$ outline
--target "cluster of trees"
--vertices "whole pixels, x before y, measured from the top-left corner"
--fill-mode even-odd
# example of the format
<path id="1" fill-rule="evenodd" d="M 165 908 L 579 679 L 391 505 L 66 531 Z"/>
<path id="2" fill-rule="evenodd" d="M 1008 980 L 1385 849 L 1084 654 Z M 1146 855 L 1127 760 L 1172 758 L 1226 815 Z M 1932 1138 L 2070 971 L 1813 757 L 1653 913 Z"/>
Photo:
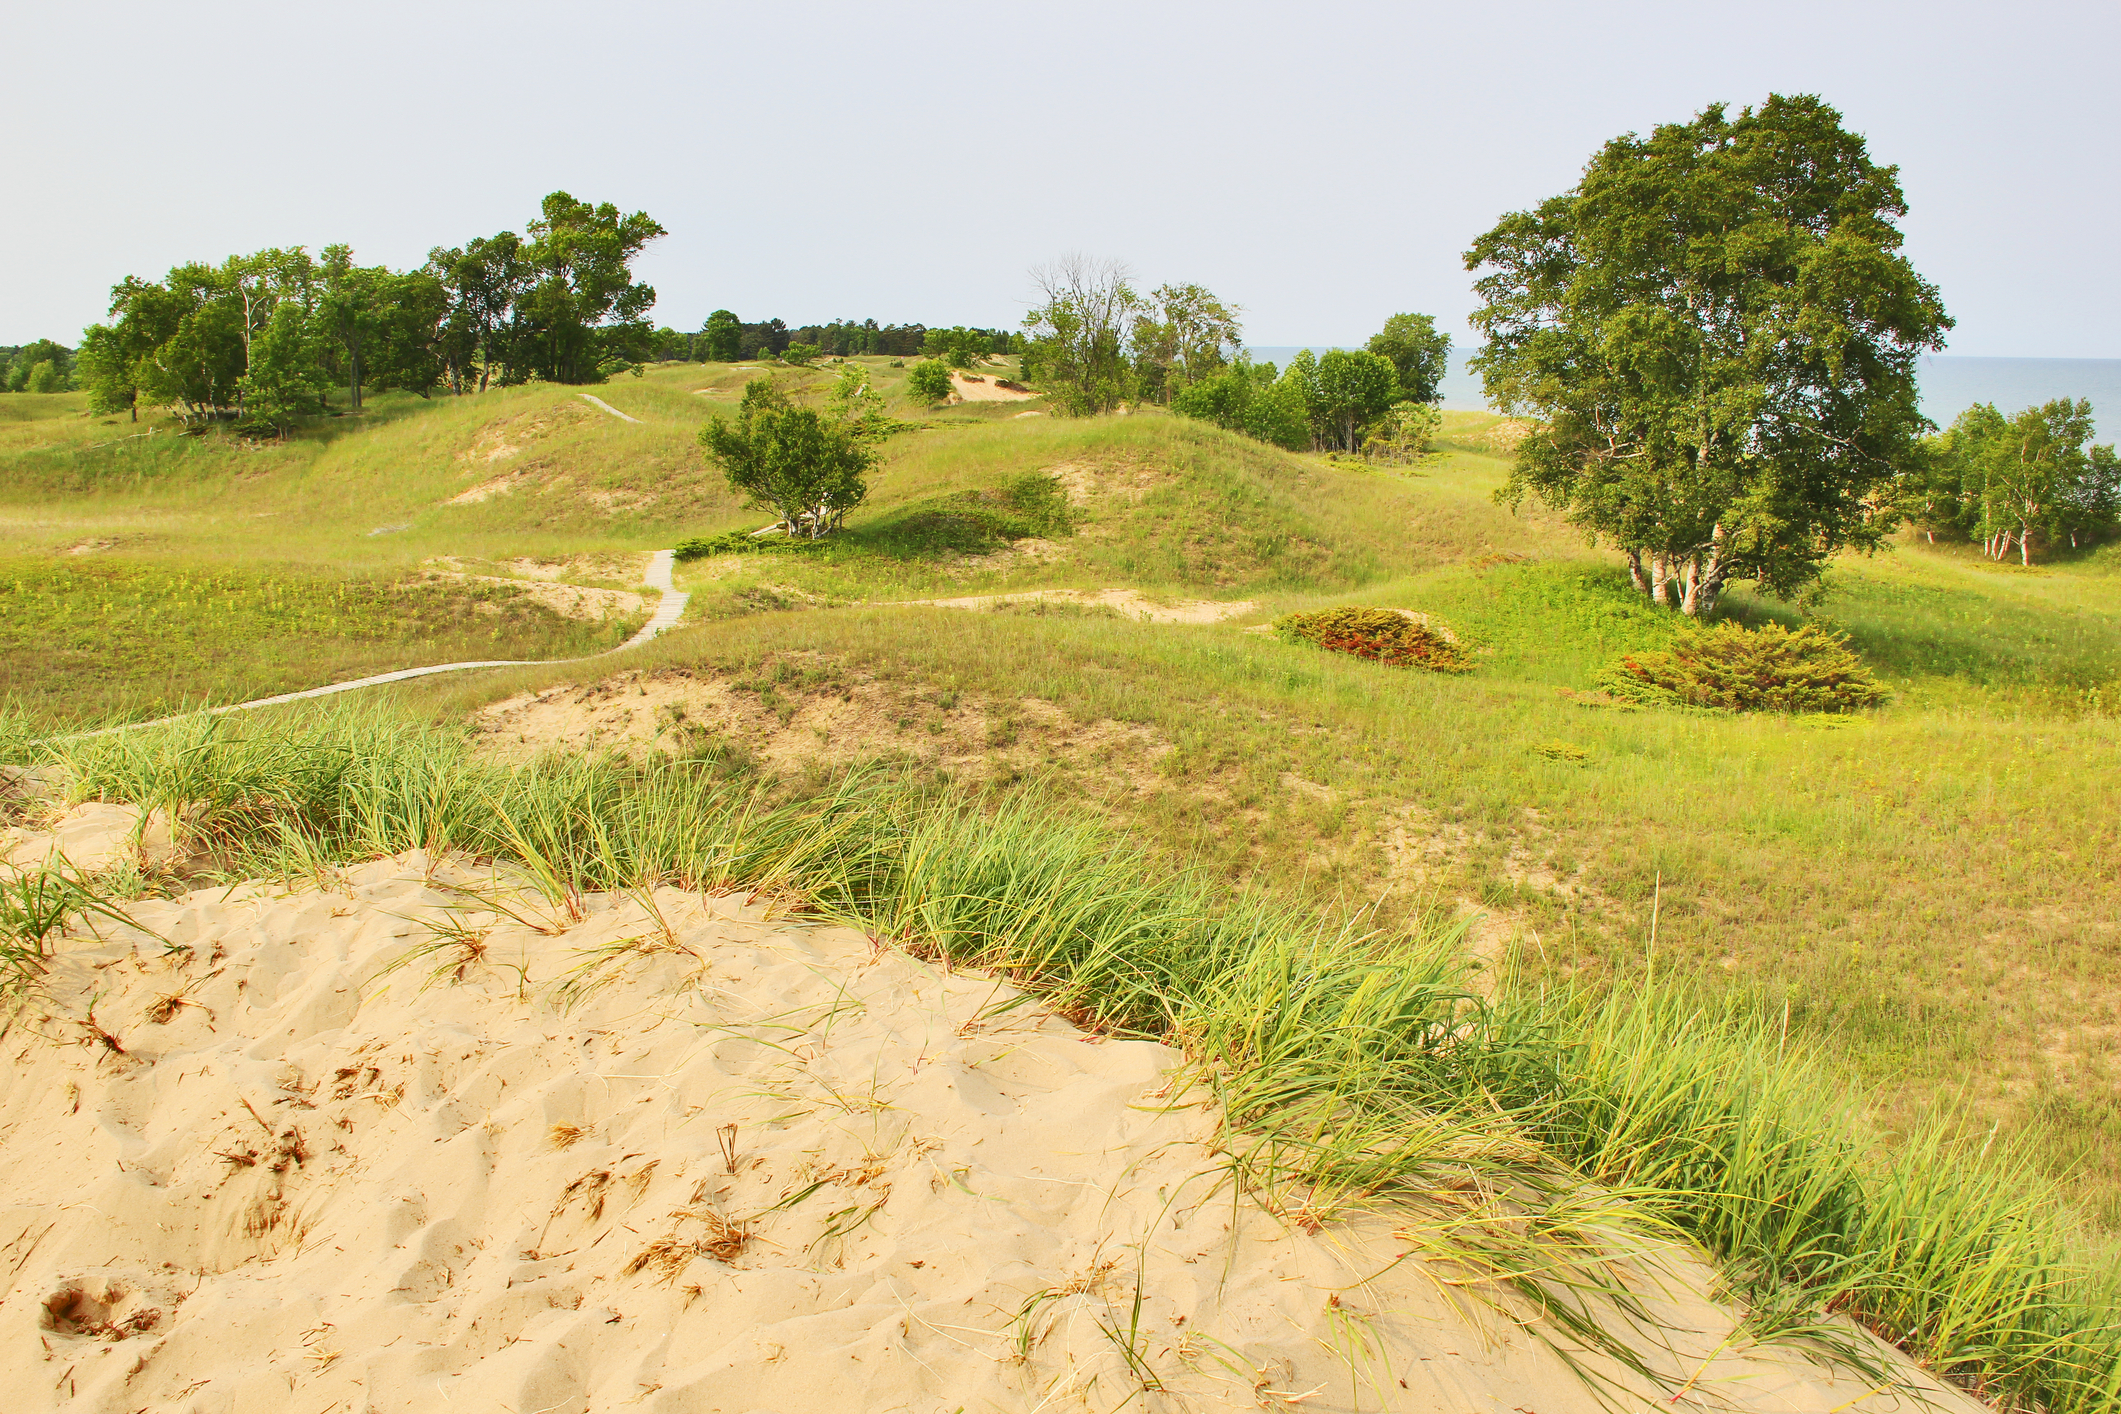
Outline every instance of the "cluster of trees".
<path id="1" fill-rule="evenodd" d="M 1426 314 L 1395 314 L 1363 350 L 1301 351 L 1286 370 L 1250 361 L 1242 349 L 1241 311 L 1198 284 L 1162 285 L 1147 295 L 1138 294 L 1124 265 L 1072 256 L 1034 272 L 1043 300 L 1026 320 L 1025 372 L 1065 411 L 1078 415 L 1101 413 L 1134 399 L 1155 402 L 1279 446 L 1401 456 L 1419 453 L 1436 423 L 1435 405 L 1447 367 L 1449 340 Z"/>
<path id="2" fill-rule="evenodd" d="M 0 347 L 0 391 L 46 393 L 70 391 L 73 387 L 74 351 L 47 339 L 39 339 L 20 347 Z"/>
<path id="3" fill-rule="evenodd" d="M 1802 590 L 1840 550 L 1874 548 L 1896 524 L 1899 476 L 1924 458 L 1915 365 L 1952 327 L 1937 292 L 1903 257 L 1896 220 L 1907 212 L 1895 169 L 1877 165 L 1837 112 L 1816 97 L 1774 95 L 1758 109 L 1707 108 L 1691 121 L 1614 139 L 1591 159 L 1578 185 L 1530 210 L 1507 215 L 1466 253 L 1483 306 L 1472 318 L 1487 340 L 1476 361 L 1492 404 L 1534 418 L 1503 501 L 1534 495 L 1626 555 L 1637 589 L 1655 601 L 1706 617 L 1731 579 L 1750 579 L 1781 595 Z"/>
<path id="4" fill-rule="evenodd" d="M 1448 337 L 1436 330 L 1431 315 L 1395 314 L 1363 350 L 1300 351 L 1282 372 L 1270 363 L 1253 364 L 1242 357 L 1212 376 L 1190 383 L 1171 400 L 1173 409 L 1290 449 L 1326 449 L 1406 461 L 1422 453 L 1441 418 L 1435 407 L 1448 360 Z"/>
<path id="5" fill-rule="evenodd" d="M 2121 528 L 2121 464 L 2112 445 L 2090 445 L 2094 414 L 2089 400 L 2060 399 L 2005 417 L 1990 403 L 1967 408 L 1946 431 L 1925 443 L 1926 454 L 1902 480 L 1901 509 L 1934 541 L 1940 531 L 1978 543 L 1989 557 L 2000 561 L 2014 552 L 2029 566 L 2035 553 L 2066 543 L 2072 547 L 2108 537 Z"/>
<path id="6" fill-rule="evenodd" d="M 453 392 L 535 380 L 593 384 L 646 359 L 655 290 L 634 280 L 631 263 L 664 229 L 645 213 L 625 214 L 557 192 L 546 197 L 524 236 L 508 231 L 452 248 L 436 247 L 419 270 L 357 265 L 349 247 L 273 249 L 175 268 L 160 282 L 131 277 L 112 290 L 111 323 L 90 326 L 77 355 L 77 378 L 100 411 L 137 410 L 140 403 L 175 407 L 190 419 L 232 417 L 245 424 L 284 430 L 296 417 L 325 411 L 330 390 L 344 386 L 350 407 L 360 409 L 364 391 L 393 386 L 426 395 L 445 382 Z"/>

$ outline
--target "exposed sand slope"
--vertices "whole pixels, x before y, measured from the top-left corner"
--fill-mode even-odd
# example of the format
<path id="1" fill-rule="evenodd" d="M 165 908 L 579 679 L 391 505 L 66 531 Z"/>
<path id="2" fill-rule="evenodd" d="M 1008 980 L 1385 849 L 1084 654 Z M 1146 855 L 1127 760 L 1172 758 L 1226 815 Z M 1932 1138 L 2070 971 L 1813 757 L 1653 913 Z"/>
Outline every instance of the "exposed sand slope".
<path id="1" fill-rule="evenodd" d="M 954 370 L 950 376 L 953 390 L 964 401 L 1022 401 L 1044 396 L 1038 393 L 998 386 L 992 379 L 1000 375 L 985 375 L 972 378 Z"/>
<path id="2" fill-rule="evenodd" d="M 617 674 L 598 682 L 560 684 L 493 703 L 472 714 L 472 724 L 496 753 L 523 759 L 545 750 L 699 753 L 718 744 L 737 744 L 778 771 L 797 775 L 813 767 L 900 756 L 969 779 L 1063 764 L 1097 794 L 1131 791 L 1155 776 L 1155 762 L 1171 750 L 1171 743 L 1149 727 L 1105 719 L 1083 722 L 1042 699 L 994 699 L 954 692 L 946 708 L 932 691 L 866 674 L 819 655 L 787 654 L 783 661 L 806 663 L 816 680 L 807 687 L 783 682 L 772 700 L 703 669 L 668 669 Z"/>
<path id="3" fill-rule="evenodd" d="M 472 900 L 432 883 L 419 856 L 362 865 L 316 893 L 238 886 L 139 906 L 136 915 L 177 950 L 140 937 L 69 942 L 51 978 L 48 1003 L 16 1021 L 0 1076 L 0 1372 L 10 1411 L 512 1411 L 512 1413 L 1302 1408 L 1587 1414 L 1600 1407 L 1561 1363 L 1523 1330 L 1468 1324 L 1389 1225 L 1285 1226 L 1229 1187 L 1217 1157 L 1214 1115 L 1175 1084 L 1176 1052 L 1147 1043 L 1096 1041 L 977 975 L 954 975 L 877 946 L 860 933 L 767 922 L 761 908 L 663 890 L 660 922 L 633 899 L 590 898 L 582 919 L 549 936 L 489 912 L 459 914 L 481 936 L 483 959 L 452 949 L 382 977 L 385 968 Z M 1668 1366 L 1696 1409 L 1726 1402 L 1751 1410 L 1910 1408 L 1857 1382 L 1728 1340 L 1729 1314 L 1685 1295 L 1651 1305 L 1682 1330 Z M 571 1013 L 557 1006 L 557 986 L 603 980 Z M 448 865 L 432 879 L 478 886 L 480 877 Z"/>
<path id="4" fill-rule="evenodd" d="M 979 609 L 1002 603 L 1043 601 L 1109 608 L 1127 617 L 1162 623 L 1212 623 L 1254 612 L 1258 606 L 1254 601 L 1220 601 L 1182 600 L 1161 604 L 1131 589 L 1111 588 L 1100 590 L 1050 590 L 905 601 L 899 602 L 965 609 Z"/>
<path id="5" fill-rule="evenodd" d="M 434 580 L 498 585 L 518 589 L 527 597 L 550 608 L 562 617 L 585 620 L 596 620 L 615 615 L 629 615 L 646 611 L 649 607 L 647 596 L 627 591 L 562 583 L 549 579 L 524 579 L 431 569 L 426 574 Z"/>

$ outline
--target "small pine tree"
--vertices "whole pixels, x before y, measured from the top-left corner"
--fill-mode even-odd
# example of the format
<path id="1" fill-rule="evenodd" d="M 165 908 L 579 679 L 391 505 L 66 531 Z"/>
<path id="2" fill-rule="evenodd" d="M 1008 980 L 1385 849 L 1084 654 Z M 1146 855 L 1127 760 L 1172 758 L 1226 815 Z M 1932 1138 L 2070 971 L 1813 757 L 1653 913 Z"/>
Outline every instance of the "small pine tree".
<path id="1" fill-rule="evenodd" d="M 1602 675 L 1599 685 L 1614 696 L 1647 705 L 1704 707 L 1732 711 L 1851 712 L 1880 705 L 1891 696 L 1848 645 L 1847 637 L 1810 624 L 1790 631 L 1772 622 L 1755 631 L 1729 622 L 1684 631 L 1667 651 L 1633 653 Z"/>

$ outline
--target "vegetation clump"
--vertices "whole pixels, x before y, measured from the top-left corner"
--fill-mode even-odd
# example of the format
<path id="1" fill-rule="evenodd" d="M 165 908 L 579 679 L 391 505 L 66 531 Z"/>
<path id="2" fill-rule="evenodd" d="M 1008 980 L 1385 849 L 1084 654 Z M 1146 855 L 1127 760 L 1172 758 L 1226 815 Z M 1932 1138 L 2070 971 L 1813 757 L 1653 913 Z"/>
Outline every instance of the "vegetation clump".
<path id="1" fill-rule="evenodd" d="M 951 396 L 953 389 L 949 374 L 949 367 L 942 359 L 933 358 L 914 363 L 906 379 L 906 390 L 909 397 L 926 405 L 940 404 Z"/>
<path id="2" fill-rule="evenodd" d="M 726 472 L 731 488 L 781 515 L 780 525 L 791 537 L 800 534 L 814 540 L 840 526 L 847 512 L 867 498 L 866 474 L 876 465 L 877 455 L 852 428 L 811 408 L 796 408 L 768 377 L 748 383 L 735 422 L 710 421 L 698 435 L 708 457 Z"/>
<path id="3" fill-rule="evenodd" d="M 1846 636 L 1810 624 L 1791 631 L 1771 622 L 1756 631 L 1727 622 L 1682 633 L 1667 650 L 1631 653 L 1603 675 L 1599 685 L 1618 698 L 1647 705 L 1707 707 L 1732 711 L 1822 712 L 1847 713 L 1880 705 L 1891 696 L 1848 645 Z"/>
<path id="4" fill-rule="evenodd" d="M 1392 609 L 1343 606 L 1309 613 L 1285 614 L 1273 627 L 1284 638 L 1306 640 L 1328 650 L 1347 653 L 1391 666 L 1424 668 L 1445 673 L 1468 673 L 1474 664 L 1462 646 L 1417 619 Z"/>

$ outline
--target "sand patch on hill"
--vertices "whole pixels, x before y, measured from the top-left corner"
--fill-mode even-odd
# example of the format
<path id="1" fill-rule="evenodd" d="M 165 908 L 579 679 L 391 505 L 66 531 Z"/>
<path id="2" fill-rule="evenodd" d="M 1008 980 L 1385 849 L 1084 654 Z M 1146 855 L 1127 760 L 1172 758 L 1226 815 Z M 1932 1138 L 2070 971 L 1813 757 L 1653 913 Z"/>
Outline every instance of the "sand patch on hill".
<path id="1" fill-rule="evenodd" d="M 1012 593 L 903 601 L 907 603 L 959 609 L 985 609 L 999 605 L 1043 602 L 1106 609 L 1126 618 L 1155 623 L 1210 624 L 1256 612 L 1258 605 L 1253 601 L 1215 601 L 1195 600 L 1155 601 L 1132 589 L 1043 590 Z"/>
<path id="2" fill-rule="evenodd" d="M 1048 769 L 1067 770 L 1096 795 L 1132 794 L 1150 787 L 1171 744 L 1152 728 L 1108 720 L 1081 722 L 1051 702 L 1038 699 L 998 700 L 860 673 L 816 654 L 787 654 L 746 677 L 687 669 L 628 672 L 590 684 L 564 684 L 497 702 L 473 714 L 472 725 L 493 751 L 518 759 L 543 750 L 657 752 L 758 763 L 778 773 L 799 775 L 879 758 L 899 758 L 963 779 L 1007 778 Z"/>
<path id="3" fill-rule="evenodd" d="M 496 496 L 512 493 L 523 478 L 519 475 L 509 475 L 490 479 L 473 486 L 449 498 L 444 504 L 451 505 L 479 504 Z"/>
<path id="4" fill-rule="evenodd" d="M 34 870 L 62 863 L 76 873 L 100 873 L 130 866 L 148 870 L 169 864 L 177 854 L 168 821 L 159 811 L 151 817 L 134 805 L 88 802 L 73 806 L 46 821 L 0 830 L 0 862 L 14 869 Z"/>
<path id="5" fill-rule="evenodd" d="M 254 882 L 133 905 L 144 928 L 66 939 L 0 1074 L 1 1377 L 20 1411 L 529 1411 L 739 1414 L 762 1410 L 1116 1409 L 1511 1410 L 1588 1414 L 1604 1407 L 1538 1338 L 1552 1329 L 1469 1318 L 1405 1235 L 1407 1212 L 1295 1223 L 1229 1182 L 1215 1114 L 1169 1047 L 1087 1036 L 989 977 L 914 960 L 849 929 L 791 927 L 743 898 L 658 889 L 644 900 L 594 895 L 556 915 L 483 871 L 414 854 L 348 868 L 319 893 Z M 1746 1336 L 1706 1298 L 1709 1272 L 1677 1253 L 1644 1249 L 1630 1263 L 1670 1346 L 1651 1361 L 1692 1406 L 1781 1412 L 1914 1407 Z M 449 928 L 475 942 L 411 957 Z M 536 928 L 480 905 L 495 889 Z M 1935 1407 L 1970 1412 L 1970 1400 L 1928 1385 Z"/>
<path id="6" fill-rule="evenodd" d="M 1158 484 L 1172 479 L 1170 473 L 1134 463 L 1120 462 L 1081 463 L 1068 461 L 1044 469 L 1059 482 L 1072 505 L 1088 506 L 1107 499 L 1138 503 Z"/>
<path id="7" fill-rule="evenodd" d="M 643 584 L 651 554 L 644 552 L 586 552 L 560 559 L 517 557 L 502 561 L 486 561 L 457 556 L 436 556 L 424 563 L 451 571 L 477 574 L 486 566 L 493 566 L 509 576 L 522 579 L 587 583 L 607 588 Z"/>
<path id="8" fill-rule="evenodd" d="M 591 621 L 607 618 L 640 615 L 650 612 L 654 602 L 647 596 L 634 592 L 591 587 L 546 580 L 532 580 L 429 569 L 424 576 L 429 581 L 498 585 L 512 589 L 519 597 L 546 606 L 564 618 Z M 479 611 L 499 613 L 499 606 L 481 603 L 474 607 Z"/>
<path id="9" fill-rule="evenodd" d="M 952 388 L 960 399 L 967 402 L 1002 401 L 1024 401 L 1044 396 L 1026 389 L 1002 387 L 996 379 L 953 371 L 950 376 Z"/>
<path id="10" fill-rule="evenodd" d="M 557 406 L 497 418 L 483 425 L 475 435 L 470 446 L 456 454 L 456 460 L 471 472 L 509 460 L 519 455 L 533 443 L 564 429 L 590 421 L 596 414 L 584 407 L 563 403 Z"/>

